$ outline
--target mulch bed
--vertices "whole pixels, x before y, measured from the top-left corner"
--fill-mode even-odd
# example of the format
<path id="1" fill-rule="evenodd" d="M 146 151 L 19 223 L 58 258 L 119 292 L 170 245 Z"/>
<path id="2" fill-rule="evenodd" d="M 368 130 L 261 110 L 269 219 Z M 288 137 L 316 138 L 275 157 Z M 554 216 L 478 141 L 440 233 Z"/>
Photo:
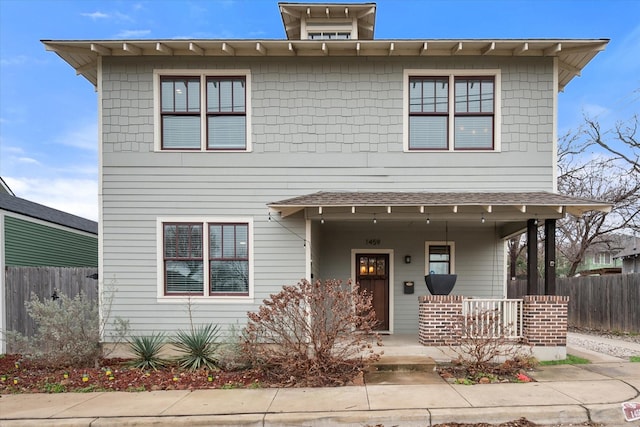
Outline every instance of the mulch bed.
<path id="1" fill-rule="evenodd" d="M 23 393 L 85 392 L 98 391 L 140 391 L 209 389 L 262 387 L 263 378 L 259 372 L 249 370 L 228 372 L 199 370 L 193 372 L 182 369 L 177 366 L 169 366 L 160 370 L 144 370 L 128 367 L 126 359 L 107 359 L 101 360 L 98 368 L 74 368 L 45 366 L 36 364 L 18 355 L 0 356 L 0 394 Z"/>

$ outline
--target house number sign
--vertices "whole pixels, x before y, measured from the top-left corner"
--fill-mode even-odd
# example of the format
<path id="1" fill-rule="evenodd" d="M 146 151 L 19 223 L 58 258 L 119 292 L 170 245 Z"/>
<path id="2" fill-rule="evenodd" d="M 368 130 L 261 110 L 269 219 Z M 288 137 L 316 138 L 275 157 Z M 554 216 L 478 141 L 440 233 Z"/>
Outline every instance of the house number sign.
<path id="1" fill-rule="evenodd" d="M 366 239 L 365 241 L 366 245 L 371 246 L 378 246 L 381 244 L 381 240 L 379 239 L 372 238 L 370 239 Z"/>

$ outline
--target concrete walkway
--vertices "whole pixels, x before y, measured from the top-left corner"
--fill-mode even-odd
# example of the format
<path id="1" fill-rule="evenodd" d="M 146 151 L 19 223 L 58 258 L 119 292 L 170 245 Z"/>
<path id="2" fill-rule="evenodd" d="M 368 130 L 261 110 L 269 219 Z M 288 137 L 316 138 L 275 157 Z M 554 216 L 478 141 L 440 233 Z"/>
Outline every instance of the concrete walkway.
<path id="1" fill-rule="evenodd" d="M 453 385 L 437 378 L 432 383 L 420 385 L 369 385 L 332 388 L 200 390 L 192 391 L 165 391 L 130 393 L 122 392 L 0 395 L 0 425 L 4 427 L 41 425 L 60 426 L 225 426 L 363 426 L 370 425 L 426 427 L 445 422 L 480 422 L 499 423 L 524 417 L 538 424 L 576 424 L 591 421 L 613 426 L 637 427 L 640 423 L 625 422 L 621 408 L 621 402 L 640 401 L 640 364 L 618 360 L 573 366 L 567 365 L 540 367 L 531 376 L 538 382 L 517 384 Z"/>

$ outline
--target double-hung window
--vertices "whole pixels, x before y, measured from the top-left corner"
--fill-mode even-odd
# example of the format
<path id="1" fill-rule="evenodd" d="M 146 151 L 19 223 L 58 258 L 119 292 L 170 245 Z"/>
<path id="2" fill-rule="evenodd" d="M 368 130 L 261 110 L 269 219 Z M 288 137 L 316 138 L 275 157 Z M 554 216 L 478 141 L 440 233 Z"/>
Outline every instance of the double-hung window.
<path id="1" fill-rule="evenodd" d="M 153 75 L 156 80 L 156 103 L 158 123 L 156 127 L 156 150 L 239 151 L 250 151 L 250 75 L 248 71 L 195 72 L 191 71 L 156 70 Z"/>
<path id="2" fill-rule="evenodd" d="M 448 88 L 449 82 L 447 77 L 411 77 L 409 83 L 409 114 L 410 148 L 415 149 L 448 149 L 448 124 L 449 120 L 448 113 Z"/>
<path id="3" fill-rule="evenodd" d="M 493 149 L 494 111 L 494 77 L 455 77 L 455 120 L 454 124 L 455 134 L 454 149 Z"/>
<path id="4" fill-rule="evenodd" d="M 160 297 L 182 296 L 197 297 L 250 297 L 251 293 L 250 257 L 252 252 L 250 239 L 251 221 L 216 220 L 188 221 L 164 220 L 159 218 L 158 223 L 162 255 L 159 259 L 159 275 L 162 279 Z"/>
<path id="5" fill-rule="evenodd" d="M 477 150 L 492 151 L 499 150 L 499 141 L 500 106 L 496 99 L 500 89 L 500 70 L 405 70 L 404 79 L 405 88 L 404 92 L 405 114 L 404 143 L 406 151 L 420 151 L 427 150 L 450 151 Z"/>

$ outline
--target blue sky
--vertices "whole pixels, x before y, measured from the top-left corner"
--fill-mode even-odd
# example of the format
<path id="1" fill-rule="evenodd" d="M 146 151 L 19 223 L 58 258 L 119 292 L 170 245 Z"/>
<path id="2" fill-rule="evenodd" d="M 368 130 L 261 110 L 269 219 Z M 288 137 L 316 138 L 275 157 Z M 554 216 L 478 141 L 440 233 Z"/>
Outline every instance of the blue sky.
<path id="1" fill-rule="evenodd" d="M 277 1 L 267 0 L 118 1 L 10 0 L 0 0 L 0 174 L 19 197 L 92 219 L 98 219 L 97 196 L 97 97 L 93 87 L 55 54 L 44 50 L 41 39 L 95 40 L 100 39 L 162 39 L 166 38 L 261 39 L 285 39 Z M 611 38 L 610 43 L 559 96 L 559 135 L 578 126 L 584 113 L 597 117 L 605 129 L 640 112 L 640 0 L 544 0 L 526 1 L 514 0 L 490 1 L 468 0 L 378 0 L 375 39 L 483 38 Z"/>

